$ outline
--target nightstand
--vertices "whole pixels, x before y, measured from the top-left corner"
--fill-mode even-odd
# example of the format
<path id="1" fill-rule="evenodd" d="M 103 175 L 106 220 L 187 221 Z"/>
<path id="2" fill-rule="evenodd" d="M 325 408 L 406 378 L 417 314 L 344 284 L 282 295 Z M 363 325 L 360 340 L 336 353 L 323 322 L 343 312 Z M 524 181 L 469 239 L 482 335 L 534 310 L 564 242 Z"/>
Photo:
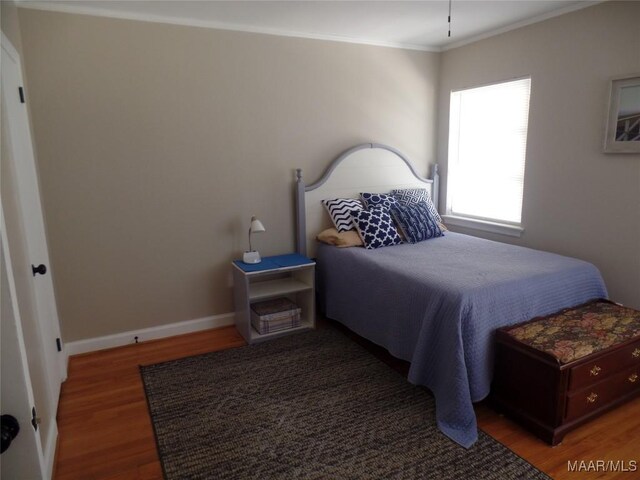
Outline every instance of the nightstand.
<path id="1" fill-rule="evenodd" d="M 235 321 L 237 329 L 249 344 L 267 340 L 297 332 L 315 328 L 315 262 L 308 258 L 297 253 L 263 258 L 260 264 L 246 264 L 239 260 L 233 262 L 234 297 L 235 301 Z M 280 297 L 285 297 L 293 301 L 301 309 L 299 326 L 278 331 L 261 334 L 251 326 L 251 304 L 261 301 Z"/>

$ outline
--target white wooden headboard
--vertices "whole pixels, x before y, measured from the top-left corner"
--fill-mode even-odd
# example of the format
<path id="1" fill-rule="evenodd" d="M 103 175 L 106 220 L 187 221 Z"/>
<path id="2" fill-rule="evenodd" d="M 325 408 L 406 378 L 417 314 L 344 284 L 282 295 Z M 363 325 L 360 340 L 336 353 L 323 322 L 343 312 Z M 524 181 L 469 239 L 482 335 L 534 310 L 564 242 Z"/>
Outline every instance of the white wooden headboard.
<path id="1" fill-rule="evenodd" d="M 297 169 L 297 175 L 295 188 L 296 206 L 296 244 L 297 252 L 311 257 L 315 255 L 315 237 L 323 230 L 332 226 L 329 216 L 321 203 L 322 199 L 343 198 L 358 198 L 361 192 L 387 193 L 394 189 L 405 188 L 425 188 L 429 190 L 434 204 L 437 209 L 439 175 L 437 163 L 434 165 L 432 178 L 428 179 L 420 176 L 407 158 L 395 148 L 380 144 L 368 143 L 355 146 L 342 153 L 332 162 L 319 180 L 309 185 L 304 182 L 301 169 Z"/>

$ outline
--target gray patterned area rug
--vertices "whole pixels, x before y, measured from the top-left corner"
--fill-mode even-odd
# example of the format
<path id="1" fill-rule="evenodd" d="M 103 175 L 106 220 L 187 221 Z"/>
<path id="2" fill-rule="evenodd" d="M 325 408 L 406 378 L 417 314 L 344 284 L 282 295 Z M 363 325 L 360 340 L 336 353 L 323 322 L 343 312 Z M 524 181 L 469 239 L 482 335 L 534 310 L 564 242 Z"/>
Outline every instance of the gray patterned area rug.
<path id="1" fill-rule="evenodd" d="M 548 479 L 550 478 L 480 430 L 478 443 L 467 450 L 448 439 L 436 428 L 433 396 L 426 390 L 409 384 L 406 379 L 336 329 L 328 328 L 289 336 L 268 342 L 142 367 L 142 374 L 160 457 L 166 479 L 483 479 Z"/>

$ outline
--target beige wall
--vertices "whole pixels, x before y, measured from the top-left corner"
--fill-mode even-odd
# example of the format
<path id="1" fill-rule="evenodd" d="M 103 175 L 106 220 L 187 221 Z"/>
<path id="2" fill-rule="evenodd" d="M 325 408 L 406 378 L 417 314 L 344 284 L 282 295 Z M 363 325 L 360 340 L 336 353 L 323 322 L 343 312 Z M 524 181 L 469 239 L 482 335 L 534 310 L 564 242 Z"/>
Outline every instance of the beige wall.
<path id="1" fill-rule="evenodd" d="M 0 23 L 2 32 L 4 33 L 17 51 L 21 53 L 21 42 L 20 27 L 18 17 L 18 10 L 15 4 L 11 1 L 0 1 Z"/>
<path id="2" fill-rule="evenodd" d="M 255 246 L 266 256 L 294 250 L 292 183 L 295 167 L 302 167 L 308 180 L 315 180 L 329 161 L 351 145 L 372 141 L 394 145 L 415 161 L 423 175 L 434 160 L 438 54 L 358 45 L 149 23 L 20 9 L 19 13 L 46 220 L 63 335 L 66 342 L 233 311 L 229 262 L 247 248 L 246 232 L 251 214 L 258 215 L 269 231 L 256 237 Z"/>
<path id="3" fill-rule="evenodd" d="M 613 299 L 640 308 L 640 155 L 604 154 L 602 150 L 610 77 L 640 72 L 640 2 L 608 2 L 555 18 L 446 52 L 442 55 L 439 102 L 438 158 L 444 168 L 441 202 L 446 198 L 446 171 L 449 94 L 451 90 L 529 75 L 532 80 L 523 212 L 524 234 L 516 243 L 585 259 L 597 265 L 603 274 Z M 474 231 L 478 235 L 510 242 L 510 237 L 483 235 Z"/>
<path id="4" fill-rule="evenodd" d="M 73 341 L 233 311 L 228 263 L 245 249 L 249 216 L 257 214 L 269 230 L 256 238 L 256 246 L 265 255 L 293 250 L 293 209 L 291 189 L 294 168 L 302 166 L 309 181 L 317 178 L 330 159 L 354 144 L 373 141 L 394 145 L 415 161 L 424 175 L 436 157 L 442 166 L 445 183 L 449 90 L 531 74 L 532 92 L 523 219 L 526 231 L 521 239 L 491 237 L 590 260 L 602 270 L 613 298 L 640 308 L 640 160 L 637 155 L 601 154 L 609 77 L 640 71 L 639 36 L 640 2 L 608 2 L 439 54 L 19 9 L 20 24 L 46 219 L 64 339 Z"/>

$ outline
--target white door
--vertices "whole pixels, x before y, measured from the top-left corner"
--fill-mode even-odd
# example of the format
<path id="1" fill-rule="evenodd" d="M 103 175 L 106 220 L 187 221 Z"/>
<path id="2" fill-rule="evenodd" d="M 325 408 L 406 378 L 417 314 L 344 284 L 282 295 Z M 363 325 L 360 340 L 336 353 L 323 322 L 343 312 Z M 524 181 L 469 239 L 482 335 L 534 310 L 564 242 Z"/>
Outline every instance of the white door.
<path id="1" fill-rule="evenodd" d="M 56 415 L 61 383 L 66 377 L 66 361 L 61 338 L 39 192 L 38 180 L 24 95 L 21 66 L 19 56 L 6 37 L 2 34 L 2 56 L 0 60 L 2 99 L 2 168 L 2 193 L 8 244 L 11 257 L 29 370 L 31 377 L 37 415 L 40 419 L 39 433 L 48 470 L 53 466 L 57 436 Z M 34 273 L 32 268 L 44 265 L 46 272 Z M 5 196 L 11 196 L 10 202 L 4 203 Z"/>
<path id="2" fill-rule="evenodd" d="M 0 216 L 2 224 L 0 235 L 1 305 L 0 324 L 0 364 L 1 368 L 0 377 L 0 407 L 3 415 L 11 415 L 17 419 L 20 426 L 20 430 L 0 459 L 0 478 L 8 479 L 33 479 L 48 478 L 39 434 L 32 426 L 32 409 L 35 404 L 32 389 L 18 307 L 10 257 L 7 250 L 4 221 L 0 208 Z"/>

